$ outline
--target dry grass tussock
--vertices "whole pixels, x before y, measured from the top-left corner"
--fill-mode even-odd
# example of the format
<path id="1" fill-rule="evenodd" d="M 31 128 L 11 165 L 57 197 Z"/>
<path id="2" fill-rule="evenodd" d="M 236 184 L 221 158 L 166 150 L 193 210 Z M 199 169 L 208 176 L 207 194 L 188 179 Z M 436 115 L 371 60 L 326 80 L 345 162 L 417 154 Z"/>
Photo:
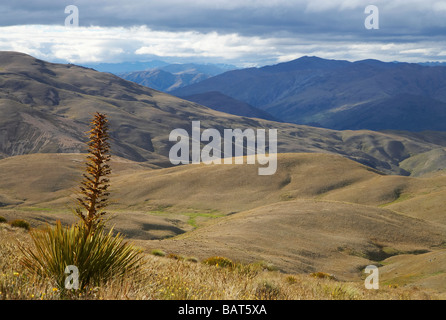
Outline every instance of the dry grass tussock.
<path id="1" fill-rule="evenodd" d="M 329 277 L 316 277 L 305 274 L 294 275 L 280 273 L 276 271 L 267 271 L 262 264 L 233 264 L 229 266 L 211 265 L 191 259 L 174 259 L 154 255 L 149 253 L 145 255 L 146 264 L 137 276 L 122 281 L 114 280 L 97 287 L 89 287 L 85 291 L 61 292 L 53 281 L 40 279 L 32 275 L 21 266 L 20 262 L 23 257 L 18 244 L 32 245 L 27 231 L 4 224 L 0 224 L 0 299 L 40 299 L 44 300 L 75 299 L 129 299 L 133 300 L 146 299 L 166 300 L 171 299 L 202 300 L 206 299 L 221 300 L 234 299 L 246 300 L 289 299 L 293 300 L 304 299 L 340 299 L 383 299 L 387 300 L 414 299 L 437 299 L 436 295 L 415 288 L 409 289 L 403 288 L 387 287 L 376 290 L 366 290 L 362 283 L 341 282 Z"/>

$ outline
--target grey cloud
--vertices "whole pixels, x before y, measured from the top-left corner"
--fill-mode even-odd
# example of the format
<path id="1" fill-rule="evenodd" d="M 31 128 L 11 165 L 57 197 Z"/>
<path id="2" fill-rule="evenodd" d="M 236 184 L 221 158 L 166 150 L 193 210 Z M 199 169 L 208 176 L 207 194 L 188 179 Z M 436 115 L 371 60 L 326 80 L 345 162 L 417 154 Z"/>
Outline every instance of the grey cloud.
<path id="1" fill-rule="evenodd" d="M 63 10 L 66 5 L 73 4 L 80 9 L 80 25 L 85 26 L 93 25 L 104 26 L 123 26 L 146 25 L 152 29 L 174 31 L 196 30 L 202 32 L 216 31 L 223 33 L 235 32 L 244 35 L 266 35 L 281 32 L 287 32 L 295 34 L 362 34 L 364 30 L 363 22 L 365 18 L 364 9 L 367 5 L 362 1 L 341 0 L 295 1 L 224 1 L 220 0 L 208 1 L 180 1 L 176 0 L 152 1 L 130 1 L 126 2 L 114 0 L 70 0 L 56 1 L 44 0 L 38 1 L 14 0 L 0 4 L 0 25 L 45 24 L 53 24 L 62 25 L 66 16 Z M 424 6 L 417 5 L 414 1 L 403 2 L 398 0 L 386 1 L 376 1 L 380 9 L 382 33 L 395 35 L 412 34 L 422 34 L 429 36 L 432 32 L 438 34 L 445 31 L 446 24 L 446 11 L 434 11 L 436 0 L 423 0 Z"/>
<path id="2" fill-rule="evenodd" d="M 0 0 L 0 26 L 41 25 L 63 26 L 66 17 L 64 7 L 72 4 L 78 6 L 80 13 L 80 26 L 122 27 L 147 26 L 149 30 L 170 32 L 169 37 L 176 38 L 175 34 L 193 31 L 204 35 L 215 32 L 219 35 L 236 34 L 250 39 L 248 45 L 256 48 L 243 55 L 243 48 L 237 49 L 240 44 L 226 43 L 224 48 L 214 52 L 210 49 L 203 55 L 191 41 L 180 47 L 158 38 L 153 40 L 157 50 L 141 49 L 150 45 L 137 37 L 117 40 L 107 34 L 107 41 L 102 42 L 103 51 L 98 44 L 84 43 L 83 49 L 92 51 L 91 56 L 100 57 L 104 59 L 135 60 L 152 56 L 159 52 L 168 52 L 171 59 L 191 54 L 187 59 L 215 59 L 224 60 L 225 56 L 232 56 L 228 62 L 237 64 L 237 62 L 263 64 L 296 57 L 300 54 L 317 55 L 330 58 L 346 58 L 350 60 L 364 58 L 397 59 L 401 50 L 400 58 L 413 61 L 419 57 L 420 61 L 445 58 L 443 50 L 446 31 L 446 3 L 440 0 L 374 0 L 380 11 L 380 30 L 365 30 L 364 25 L 366 1 L 360 0 L 245 0 L 241 1 L 223 0 L 170 0 L 136 1 L 98 0 L 16 0 L 12 1 Z M 13 48 L 32 48 L 31 52 L 40 51 L 43 57 L 64 57 L 70 54 L 69 44 L 40 43 L 32 42 L 23 34 L 24 39 L 17 42 Z M 430 55 L 418 53 L 427 46 L 437 49 L 426 50 Z M 260 44 L 255 44 L 255 37 L 265 40 Z M 385 44 L 396 44 L 395 49 L 389 49 Z M 105 55 L 109 50 L 119 52 L 112 55 Z M 78 60 L 87 59 L 82 51 Z M 11 48 L 7 41 L 3 41 L 3 47 Z M 193 38 L 199 43 L 204 36 Z M 134 54 L 139 49 L 147 54 Z"/>

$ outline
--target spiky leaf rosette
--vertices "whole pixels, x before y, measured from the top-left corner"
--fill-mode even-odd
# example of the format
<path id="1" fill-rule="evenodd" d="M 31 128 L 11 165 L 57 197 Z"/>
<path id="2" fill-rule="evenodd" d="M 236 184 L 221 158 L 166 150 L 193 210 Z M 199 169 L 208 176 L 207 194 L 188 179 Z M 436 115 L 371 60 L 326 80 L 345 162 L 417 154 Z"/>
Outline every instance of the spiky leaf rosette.
<path id="1" fill-rule="evenodd" d="M 55 280 L 60 290 L 64 290 L 67 275 L 64 270 L 70 265 L 76 266 L 79 271 L 79 289 L 83 290 L 88 286 L 98 286 L 114 278 L 132 277 L 143 262 L 142 250 L 124 241 L 124 236 L 118 233 L 115 237 L 113 228 L 106 232 L 102 224 L 98 224 L 95 232 L 89 233 L 87 229 L 79 225 L 73 225 L 69 227 L 65 227 L 58 221 L 55 226 L 48 226 L 42 229 L 34 229 L 30 235 L 35 248 L 29 248 L 25 246 L 19 246 L 24 256 L 21 261 L 22 265 L 30 271 L 44 278 L 51 278 Z"/>

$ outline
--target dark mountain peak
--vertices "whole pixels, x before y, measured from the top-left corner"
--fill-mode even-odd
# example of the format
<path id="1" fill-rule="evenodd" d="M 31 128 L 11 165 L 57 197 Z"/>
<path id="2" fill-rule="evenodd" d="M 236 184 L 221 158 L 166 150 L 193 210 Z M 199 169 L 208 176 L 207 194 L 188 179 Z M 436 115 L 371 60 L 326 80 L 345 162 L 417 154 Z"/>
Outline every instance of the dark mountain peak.
<path id="1" fill-rule="evenodd" d="M 322 61 L 327 61 L 327 59 L 322 58 L 315 56 L 310 56 L 304 55 L 306 56 L 303 56 L 299 58 L 294 60 L 295 61 L 311 61 L 309 62 L 317 61 L 321 62 Z"/>
<path id="2" fill-rule="evenodd" d="M 312 69 L 313 70 L 321 70 L 319 69 L 330 70 L 345 67 L 352 63 L 344 60 L 331 60 L 318 57 L 314 56 L 304 56 L 297 59 L 287 62 L 280 63 L 275 65 L 263 67 L 261 70 L 269 72 L 286 72 Z"/>
<path id="3" fill-rule="evenodd" d="M 400 67 L 404 65 L 407 65 L 407 63 L 399 62 L 385 62 L 375 59 L 366 59 L 362 60 L 356 61 L 353 64 L 356 66 L 362 66 L 367 65 L 365 66 L 381 69 L 390 69 Z"/>

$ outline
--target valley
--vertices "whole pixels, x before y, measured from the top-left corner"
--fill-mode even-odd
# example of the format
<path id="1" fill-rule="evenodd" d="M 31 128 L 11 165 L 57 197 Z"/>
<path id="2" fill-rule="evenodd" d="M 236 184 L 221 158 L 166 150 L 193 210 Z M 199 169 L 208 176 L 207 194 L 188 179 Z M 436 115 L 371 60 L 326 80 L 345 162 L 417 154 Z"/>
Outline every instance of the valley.
<path id="1" fill-rule="evenodd" d="M 379 265 L 383 284 L 405 286 L 444 293 L 446 271 L 441 263 L 445 258 L 446 219 L 443 211 L 446 192 L 446 135 L 440 131 L 404 131 L 398 126 L 382 132 L 366 129 L 326 128 L 226 113 L 124 80 L 114 75 L 79 66 L 49 63 L 17 52 L 0 52 L 0 215 L 8 220 L 25 219 L 36 229 L 60 220 L 68 225 L 75 221 L 76 196 L 84 167 L 86 134 L 91 116 L 97 110 L 109 117 L 112 157 L 110 219 L 107 223 L 146 251 L 161 250 L 174 255 L 192 256 L 203 259 L 213 256 L 223 256 L 241 263 L 266 262 L 284 273 L 295 274 L 328 273 L 340 281 L 363 282 L 365 265 Z M 194 163 L 192 151 L 185 164 L 174 166 L 169 155 L 176 142 L 168 137 L 175 130 L 181 130 L 188 139 L 194 136 L 193 121 L 200 121 L 199 133 L 212 128 L 223 137 L 226 129 L 277 130 L 277 168 L 272 175 L 259 175 L 260 163 L 250 163 L 242 156 L 222 164 Z M 302 73 L 311 72 L 303 68 L 323 65 L 332 69 L 348 67 L 354 74 L 357 64 L 306 59 L 292 62 Z M 279 65 L 250 73 L 267 73 L 290 65 Z M 358 65 L 370 68 L 377 62 L 367 61 Z M 206 141 L 194 139 L 197 147 L 207 146 Z M 399 66 L 377 64 L 381 68 L 395 69 Z M 237 71 L 243 81 L 248 71 Z M 357 110 L 344 105 L 339 111 Z M 440 100 L 442 92 L 438 87 L 435 96 Z M 386 106 L 386 99 L 372 104 Z M 442 105 L 436 102 L 431 106 L 441 109 Z M 216 77 L 229 77 L 227 72 Z M 441 122 L 441 113 L 435 114 Z M 443 78 L 441 69 L 437 77 Z M 250 105 L 243 105 L 251 112 Z"/>
<path id="2" fill-rule="evenodd" d="M 241 262 L 267 261 L 283 272 L 298 273 L 327 272 L 344 281 L 361 281 L 361 267 L 371 264 L 383 265 L 390 270 L 393 263 L 404 263 L 407 274 L 418 273 L 424 277 L 401 280 L 402 274 L 381 273 L 390 284 L 396 277 L 400 284 L 426 284 L 431 276 L 437 278 L 443 271 L 440 263 L 426 274 L 420 263 L 411 269 L 411 261 L 419 261 L 432 255 L 442 257 L 446 252 L 443 248 L 446 229 L 442 201 L 446 192 L 446 174 L 437 174 L 431 177 L 419 178 L 386 175 L 340 156 L 304 153 L 279 155 L 277 174 L 270 176 L 258 176 L 257 165 L 219 165 L 193 164 L 170 168 L 155 168 L 143 163 L 117 158 L 112 163 L 112 195 L 109 211 L 113 217 L 108 224 L 148 251 L 159 249 L 175 254 L 203 258 L 219 255 Z M 36 227 L 60 220 L 66 223 L 74 223 L 75 191 L 82 169 L 83 154 L 36 154 L 0 159 L 0 192 L 3 204 L 0 215 L 9 219 L 22 217 Z"/>

